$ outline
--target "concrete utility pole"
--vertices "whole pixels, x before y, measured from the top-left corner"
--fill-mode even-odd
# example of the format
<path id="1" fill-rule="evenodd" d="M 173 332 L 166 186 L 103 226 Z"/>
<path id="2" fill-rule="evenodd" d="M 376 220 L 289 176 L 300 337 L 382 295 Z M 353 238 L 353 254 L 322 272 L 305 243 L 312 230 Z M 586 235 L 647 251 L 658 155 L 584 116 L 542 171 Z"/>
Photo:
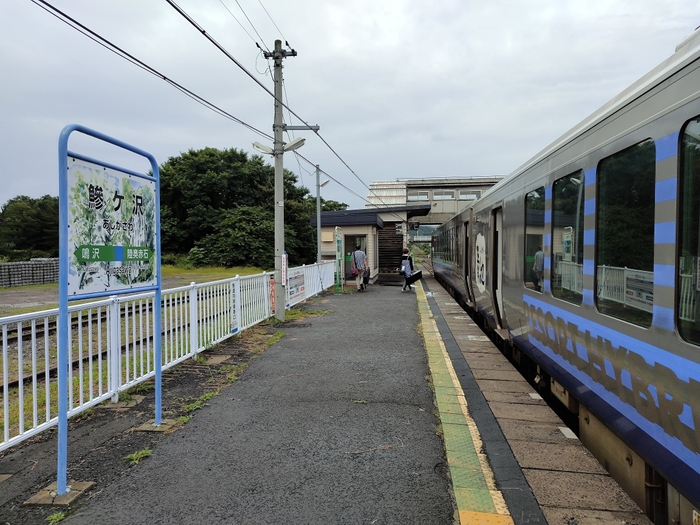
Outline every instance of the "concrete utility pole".
<path id="1" fill-rule="evenodd" d="M 275 40 L 274 52 L 265 52 L 264 57 L 274 59 L 274 121 L 273 128 L 274 144 L 273 148 L 275 181 L 274 193 L 275 221 L 275 317 L 283 322 L 285 318 L 286 294 L 286 288 L 283 279 L 284 231 L 284 208 L 283 147 L 282 60 L 287 56 L 296 56 L 296 51 L 288 52 L 282 48 L 282 40 Z"/>
<path id="2" fill-rule="evenodd" d="M 318 131 L 319 126 L 286 126 L 283 122 L 282 87 L 282 60 L 288 56 L 297 56 L 297 52 L 293 49 L 288 50 L 282 49 L 282 40 L 275 40 L 274 52 L 263 52 L 265 58 L 274 60 L 274 119 L 273 128 L 274 146 L 271 152 L 275 159 L 274 167 L 275 179 L 274 197 L 275 217 L 275 317 L 282 322 L 285 318 L 286 296 L 286 284 L 283 278 L 287 273 L 283 271 L 285 250 L 284 241 L 284 200 L 283 155 L 285 151 L 291 151 L 303 145 L 303 139 L 296 139 L 285 148 L 283 141 L 283 131 L 290 129 L 309 129 Z M 261 147 L 258 143 L 254 143 L 255 148 Z M 269 148 L 264 148 L 263 152 L 268 153 Z"/>
<path id="3" fill-rule="evenodd" d="M 322 184 L 320 181 L 320 175 L 321 171 L 319 165 L 315 165 L 316 171 L 316 202 L 317 210 L 316 214 L 317 220 L 317 264 L 320 264 L 322 259 L 322 249 L 321 251 L 322 243 L 321 216 L 321 207 L 320 188 L 324 187 L 330 180 L 325 180 Z M 311 126 L 311 129 L 319 127 L 317 126 Z"/>

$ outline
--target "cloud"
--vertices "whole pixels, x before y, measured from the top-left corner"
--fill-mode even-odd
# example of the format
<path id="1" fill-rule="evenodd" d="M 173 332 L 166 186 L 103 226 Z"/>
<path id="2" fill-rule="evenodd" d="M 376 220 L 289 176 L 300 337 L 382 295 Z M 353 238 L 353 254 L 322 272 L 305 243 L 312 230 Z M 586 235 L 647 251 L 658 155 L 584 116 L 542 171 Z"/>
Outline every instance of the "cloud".
<path id="1" fill-rule="evenodd" d="M 441 176 L 506 175 L 673 53 L 675 45 L 695 29 L 687 14 L 697 12 L 698 1 L 676 0 L 671 2 L 604 0 L 555 2 L 530 0 L 486 2 L 397 0 L 382 1 L 290 0 L 240 1 L 255 30 L 233 0 L 207 2 L 182 0 L 177 3 L 242 64 L 252 76 L 272 91 L 270 67 L 255 44 L 271 49 L 276 38 L 287 41 L 299 54 L 284 60 L 285 101 L 307 123 L 321 125 L 321 135 L 363 181 Z M 240 125 L 214 114 L 164 82 L 111 53 L 30 2 L 5 2 L 0 9 L 0 59 L 2 66 L 0 109 L 5 125 L 0 133 L 4 161 L 0 170 L 0 205 L 16 195 L 57 194 L 57 139 L 62 127 L 75 121 L 153 152 L 160 163 L 191 148 L 234 147 L 250 152 L 253 140 L 266 141 Z M 165 2 L 53 0 L 54 5 L 177 82 L 267 134 L 272 134 L 273 98 Z M 362 196 L 368 190 L 311 132 L 297 131 L 308 139 L 300 153 Z M 143 169 L 143 161 L 77 136 L 71 143 L 133 169 Z M 314 188 L 313 167 L 287 156 L 284 166 L 298 173 L 304 186 Z M 324 197 L 362 207 L 364 202 L 333 183 L 323 189 Z M 286 110 L 285 122 L 299 124 Z"/>

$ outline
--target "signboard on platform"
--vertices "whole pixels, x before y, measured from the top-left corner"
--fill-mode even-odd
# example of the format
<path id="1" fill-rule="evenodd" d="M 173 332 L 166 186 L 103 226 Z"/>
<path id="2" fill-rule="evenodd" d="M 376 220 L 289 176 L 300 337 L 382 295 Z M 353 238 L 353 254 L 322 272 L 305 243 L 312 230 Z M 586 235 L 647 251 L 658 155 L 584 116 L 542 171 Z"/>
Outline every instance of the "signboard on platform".
<path id="1" fill-rule="evenodd" d="M 68 230 L 67 234 L 69 259 L 68 276 L 68 294 L 72 299 L 79 295 L 100 293 L 107 294 L 121 291 L 156 286 L 156 213 L 155 209 L 156 181 L 151 177 L 145 178 L 73 157 L 68 157 Z"/>
<path id="2" fill-rule="evenodd" d="M 625 304 L 648 312 L 653 312 L 653 272 L 648 272 L 625 269 L 624 278 L 625 276 Z"/>
<path id="3" fill-rule="evenodd" d="M 288 270 L 287 293 L 289 302 L 294 303 L 304 299 L 305 293 L 305 285 L 304 268 L 294 268 Z"/>

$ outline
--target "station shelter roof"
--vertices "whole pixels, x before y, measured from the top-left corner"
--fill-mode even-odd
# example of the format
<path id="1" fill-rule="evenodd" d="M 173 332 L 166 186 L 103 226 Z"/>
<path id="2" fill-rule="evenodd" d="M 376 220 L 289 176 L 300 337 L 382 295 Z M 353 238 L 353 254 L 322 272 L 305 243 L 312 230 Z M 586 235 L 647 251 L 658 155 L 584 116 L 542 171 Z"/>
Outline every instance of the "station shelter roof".
<path id="1" fill-rule="evenodd" d="M 419 216 L 426 216 L 431 210 L 431 204 L 421 204 L 417 205 L 393 206 L 390 207 L 348 210 L 325 212 L 321 212 L 321 226 L 347 226 L 370 225 L 375 226 L 380 229 L 384 227 L 384 220 L 381 215 L 396 213 L 405 214 L 406 220 Z M 314 214 L 310 219 L 311 227 L 316 227 L 317 218 Z M 389 222 L 399 222 L 405 219 L 397 217 L 397 221 L 386 221 Z"/>

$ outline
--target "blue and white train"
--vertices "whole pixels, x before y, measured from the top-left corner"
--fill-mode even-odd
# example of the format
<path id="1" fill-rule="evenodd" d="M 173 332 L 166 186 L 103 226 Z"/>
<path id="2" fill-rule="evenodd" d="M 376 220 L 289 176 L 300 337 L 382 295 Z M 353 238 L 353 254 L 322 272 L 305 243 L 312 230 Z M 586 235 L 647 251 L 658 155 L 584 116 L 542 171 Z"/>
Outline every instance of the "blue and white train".
<path id="1" fill-rule="evenodd" d="M 432 239 L 432 259 L 435 275 L 447 289 L 499 339 L 505 352 L 523 367 L 540 389 L 551 391 L 577 418 L 581 440 L 656 524 L 699 524 L 700 516 L 700 30 L 679 44 L 672 56 L 436 230 Z M 540 245 L 545 256 L 541 275 L 533 270 Z"/>

